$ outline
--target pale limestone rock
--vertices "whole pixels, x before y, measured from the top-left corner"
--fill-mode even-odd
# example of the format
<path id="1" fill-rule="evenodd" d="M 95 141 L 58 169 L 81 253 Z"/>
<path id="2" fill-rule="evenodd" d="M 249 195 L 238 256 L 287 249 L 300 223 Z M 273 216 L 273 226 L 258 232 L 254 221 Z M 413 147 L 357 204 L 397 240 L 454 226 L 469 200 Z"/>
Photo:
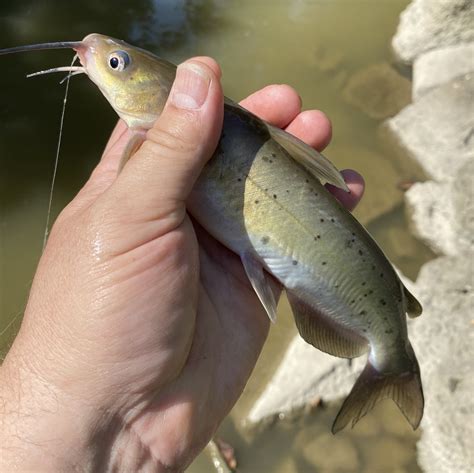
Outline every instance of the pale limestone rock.
<path id="1" fill-rule="evenodd" d="M 472 471 L 474 460 L 472 441 L 474 437 L 474 389 L 473 364 L 474 357 L 473 320 L 474 295 L 473 252 L 454 257 L 441 257 L 424 265 L 417 280 L 415 293 L 424 307 L 424 313 L 415 323 L 411 324 L 413 341 L 421 369 L 425 398 L 425 414 L 421 424 L 422 437 L 418 444 L 418 454 L 419 462 L 426 472 L 448 473 L 455 472 L 460 473 Z"/>
<path id="2" fill-rule="evenodd" d="M 386 125 L 403 150 L 419 164 L 429 178 L 440 181 L 454 177 L 459 169 L 468 161 L 474 158 L 474 116 L 473 109 L 474 87 L 474 76 L 465 76 L 461 79 L 455 80 L 437 88 L 426 94 L 413 104 L 408 106 L 397 115 L 387 121 Z"/>
<path id="3" fill-rule="evenodd" d="M 470 73 L 474 73 L 474 42 L 467 44 L 461 44 L 433 50 L 419 56 L 415 61 L 413 67 L 413 97 L 415 101 L 433 88 L 451 81 L 451 80 Z"/>
<path id="4" fill-rule="evenodd" d="M 403 62 L 410 63 L 418 56 L 424 52 L 441 47 L 455 44 L 472 42 L 474 38 L 474 2 L 470 0 L 415 0 L 402 12 L 396 34 L 392 41 L 392 47 L 397 57 Z"/>
<path id="5" fill-rule="evenodd" d="M 474 241 L 474 160 L 470 160 L 460 169 L 454 179 L 440 183 L 432 181 L 414 184 L 405 195 L 407 210 L 411 218 L 412 231 L 434 251 L 439 254 L 452 255 L 460 254 L 473 249 Z"/>

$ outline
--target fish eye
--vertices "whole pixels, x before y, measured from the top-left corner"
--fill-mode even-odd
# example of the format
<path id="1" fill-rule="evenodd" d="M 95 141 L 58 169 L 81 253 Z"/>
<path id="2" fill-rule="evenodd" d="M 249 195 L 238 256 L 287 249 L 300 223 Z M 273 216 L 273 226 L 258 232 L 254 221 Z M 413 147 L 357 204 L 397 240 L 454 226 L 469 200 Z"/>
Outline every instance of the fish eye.
<path id="1" fill-rule="evenodd" d="M 123 71 L 130 63 L 130 58 L 129 54 L 124 51 L 117 51 L 110 54 L 108 61 L 110 68 L 116 71 Z"/>

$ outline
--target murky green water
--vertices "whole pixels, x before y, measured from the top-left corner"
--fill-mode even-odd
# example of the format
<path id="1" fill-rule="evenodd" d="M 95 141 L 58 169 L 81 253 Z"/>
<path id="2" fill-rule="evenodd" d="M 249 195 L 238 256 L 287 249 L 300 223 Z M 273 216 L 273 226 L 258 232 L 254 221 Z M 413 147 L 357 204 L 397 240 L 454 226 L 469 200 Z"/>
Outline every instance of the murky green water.
<path id="1" fill-rule="evenodd" d="M 367 178 L 367 194 L 357 213 L 395 264 L 413 278 L 422 263 L 431 257 L 430 253 L 408 233 L 404 215 L 402 191 L 396 185 L 418 175 L 412 164 L 396 154 L 379 129 L 380 122 L 347 102 L 344 91 L 354 73 L 371 65 L 391 61 L 389 45 L 401 12 L 408 0 L 194 0 L 79 1 L 75 2 L 19 0 L 2 0 L 0 7 L 0 47 L 53 40 L 76 40 L 92 32 L 106 33 L 140 45 L 176 62 L 195 53 L 212 55 L 221 63 L 226 94 L 236 100 L 269 83 L 289 83 L 300 91 L 305 108 L 321 108 L 332 118 L 335 136 L 326 154 L 340 167 L 355 167 Z M 0 338 L 0 346 L 4 354 L 19 322 L 15 317 L 22 312 L 41 247 L 63 90 L 56 75 L 24 80 L 25 73 L 70 63 L 71 54 L 51 51 L 1 57 L 0 91 L 0 196 L 1 214 L 0 331 L 11 323 Z M 353 431 L 332 437 L 328 430 L 337 408 L 319 409 L 303 419 L 281 422 L 263 433 L 250 435 L 241 425 L 246 413 L 283 354 L 284 348 L 295 332 L 287 305 L 283 302 L 278 324 L 272 329 L 267 345 L 243 396 L 218 433 L 236 448 L 240 472 L 245 473 L 268 472 L 419 472 L 415 459 L 415 436 L 390 403 L 381 405 Z M 74 196 L 96 163 L 116 118 L 113 112 L 97 90 L 82 76 L 72 81 L 53 209 L 55 214 Z M 209 472 L 212 467 L 204 454 L 189 469 L 190 473 Z M 362 101 L 372 102 L 378 87 L 362 91 Z M 381 100 L 391 99 L 390 91 Z"/>

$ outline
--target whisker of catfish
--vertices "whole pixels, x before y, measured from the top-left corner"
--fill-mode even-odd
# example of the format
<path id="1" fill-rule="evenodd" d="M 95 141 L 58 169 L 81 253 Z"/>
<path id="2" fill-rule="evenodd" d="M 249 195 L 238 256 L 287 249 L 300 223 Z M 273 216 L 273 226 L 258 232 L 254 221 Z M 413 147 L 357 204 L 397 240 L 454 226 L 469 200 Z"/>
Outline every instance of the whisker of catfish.
<path id="1" fill-rule="evenodd" d="M 29 74 L 25 77 L 29 78 L 41 75 L 58 72 L 80 72 L 84 73 L 86 72 L 84 67 L 80 66 L 63 66 L 61 67 L 51 68 L 51 69 L 39 71 L 34 73 Z"/>

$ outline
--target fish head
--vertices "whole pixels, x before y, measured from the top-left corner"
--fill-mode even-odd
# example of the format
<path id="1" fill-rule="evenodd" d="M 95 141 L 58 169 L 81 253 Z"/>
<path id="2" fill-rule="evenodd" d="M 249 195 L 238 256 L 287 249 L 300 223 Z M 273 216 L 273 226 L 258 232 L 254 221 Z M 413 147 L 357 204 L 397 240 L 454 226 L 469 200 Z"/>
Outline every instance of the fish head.
<path id="1" fill-rule="evenodd" d="M 90 79 L 95 83 L 117 113 L 127 124 L 130 128 L 139 129 L 149 129 L 161 113 L 170 91 L 175 76 L 176 66 L 142 49 L 130 45 L 123 41 L 96 33 L 87 35 L 75 48 L 80 61 Z"/>

